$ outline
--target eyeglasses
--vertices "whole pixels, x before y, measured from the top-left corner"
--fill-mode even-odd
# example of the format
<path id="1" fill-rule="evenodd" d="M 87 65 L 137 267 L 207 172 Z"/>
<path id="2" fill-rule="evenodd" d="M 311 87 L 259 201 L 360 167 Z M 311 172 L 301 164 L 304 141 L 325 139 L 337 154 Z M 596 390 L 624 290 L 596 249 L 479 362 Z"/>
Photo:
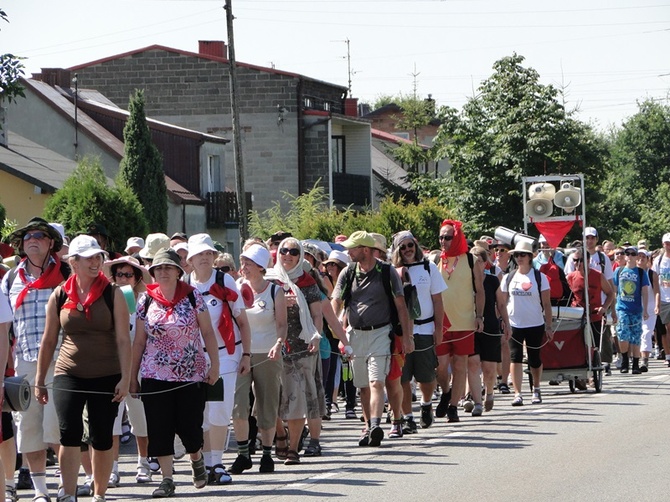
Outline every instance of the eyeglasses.
<path id="1" fill-rule="evenodd" d="M 620 252 L 615 252 L 615 255 L 624 255 L 624 252 L 622 251 L 618 251 Z"/>
<path id="2" fill-rule="evenodd" d="M 221 266 L 223 267 L 218 267 L 217 270 L 220 270 L 222 272 L 227 273 L 231 270 L 230 266 Z"/>
<path id="3" fill-rule="evenodd" d="M 31 239 L 42 240 L 49 237 L 47 233 L 40 231 L 36 231 L 38 232 L 26 233 L 23 237 L 23 241 L 27 241 Z"/>
<path id="4" fill-rule="evenodd" d="M 533 255 L 529 253 L 516 253 L 515 256 L 516 258 L 523 257 L 527 257 L 531 259 L 532 259 Z"/>
<path id="5" fill-rule="evenodd" d="M 300 255 L 300 250 L 296 248 L 281 248 L 278 252 L 282 255 L 286 255 L 288 254 L 294 257 L 296 257 Z"/>
<path id="6" fill-rule="evenodd" d="M 638 253 L 630 251 L 631 252 L 627 251 L 625 253 L 626 256 L 637 256 L 638 254 Z"/>
<path id="7" fill-rule="evenodd" d="M 583 258 L 575 258 L 574 261 L 575 263 L 579 263 L 583 262 Z"/>
<path id="8" fill-rule="evenodd" d="M 454 236 L 455 235 L 440 235 L 439 238 L 439 240 L 444 241 L 449 241 L 453 240 Z"/>
<path id="9" fill-rule="evenodd" d="M 131 272 L 125 272 L 127 273 L 121 272 L 117 272 L 115 275 L 116 278 L 120 278 L 119 279 L 124 277 L 129 279 L 134 277 L 135 274 Z"/>
<path id="10" fill-rule="evenodd" d="M 406 249 L 414 249 L 415 245 L 414 242 L 410 242 L 405 245 L 406 244 L 404 244 L 399 247 L 400 251 L 404 251 Z"/>
<path id="11" fill-rule="evenodd" d="M 495 248 L 495 252 L 502 253 L 507 252 L 509 251 L 505 248 Z"/>

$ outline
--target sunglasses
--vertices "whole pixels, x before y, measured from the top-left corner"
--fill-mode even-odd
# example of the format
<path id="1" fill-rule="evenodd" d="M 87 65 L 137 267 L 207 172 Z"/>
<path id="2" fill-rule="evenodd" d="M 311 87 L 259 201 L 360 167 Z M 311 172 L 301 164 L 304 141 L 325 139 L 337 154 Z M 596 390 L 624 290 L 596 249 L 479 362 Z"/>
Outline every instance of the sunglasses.
<path id="1" fill-rule="evenodd" d="M 38 232 L 26 233 L 23 237 L 23 241 L 27 241 L 31 239 L 42 240 L 49 237 L 48 236 L 45 232 L 39 231 Z"/>
<path id="2" fill-rule="evenodd" d="M 495 248 L 495 252 L 501 253 L 508 252 L 508 249 L 504 248 Z"/>
<path id="3" fill-rule="evenodd" d="M 453 240 L 454 236 L 455 235 L 440 235 L 439 238 L 440 241 L 449 241 Z"/>
<path id="4" fill-rule="evenodd" d="M 230 266 L 221 266 L 223 267 L 219 267 L 216 269 L 222 272 L 227 273 L 231 270 Z"/>
<path id="5" fill-rule="evenodd" d="M 116 278 L 122 278 L 124 277 L 129 279 L 134 277 L 135 274 L 131 272 L 125 272 L 127 273 L 121 272 L 117 272 L 115 275 Z"/>
<path id="6" fill-rule="evenodd" d="M 415 245 L 413 242 L 410 242 L 405 245 L 406 244 L 404 244 L 399 247 L 400 251 L 404 251 L 406 249 L 414 249 Z"/>
<path id="7" fill-rule="evenodd" d="M 635 252 L 625 252 L 625 255 L 628 256 L 636 256 L 639 254 Z"/>
<path id="8" fill-rule="evenodd" d="M 296 257 L 300 255 L 300 250 L 296 248 L 281 248 L 278 252 L 282 255 L 286 255 L 288 254 L 294 257 Z"/>
<path id="9" fill-rule="evenodd" d="M 622 251 L 618 252 L 616 252 L 615 255 L 624 255 L 624 252 Z"/>
<path id="10" fill-rule="evenodd" d="M 583 258 L 578 258 L 574 259 L 575 264 L 576 263 L 580 263 L 583 262 Z"/>
<path id="11" fill-rule="evenodd" d="M 534 258 L 533 257 L 533 255 L 529 253 L 516 253 L 515 255 L 517 258 L 522 257 L 527 257 L 530 259 Z"/>

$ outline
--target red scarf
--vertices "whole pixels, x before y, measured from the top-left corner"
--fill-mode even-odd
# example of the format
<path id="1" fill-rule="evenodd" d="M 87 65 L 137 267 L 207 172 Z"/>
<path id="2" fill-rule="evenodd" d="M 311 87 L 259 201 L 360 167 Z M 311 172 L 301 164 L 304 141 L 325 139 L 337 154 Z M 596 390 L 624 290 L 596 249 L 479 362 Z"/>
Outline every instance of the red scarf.
<path id="1" fill-rule="evenodd" d="M 227 302 L 230 301 L 236 301 L 239 295 L 233 290 L 227 287 L 215 283 L 209 288 L 209 293 L 213 296 L 224 302 L 218 326 L 218 331 L 229 355 L 235 353 L 235 338 L 233 324 L 232 312 Z"/>
<path id="2" fill-rule="evenodd" d="M 55 261 L 49 265 L 45 271 L 35 280 L 29 283 L 26 277 L 25 268 L 22 267 L 18 269 L 18 275 L 24 286 L 23 290 L 18 295 L 16 302 L 15 310 L 18 310 L 27 295 L 31 289 L 53 289 L 64 281 L 64 278 L 60 270 L 61 262 L 59 258 L 54 254 L 51 254 Z"/>
<path id="3" fill-rule="evenodd" d="M 468 250 L 467 242 L 462 230 L 462 224 L 460 221 L 452 220 L 444 220 L 441 225 L 441 228 L 447 225 L 454 226 L 454 236 L 451 242 L 449 249 L 441 252 L 441 258 L 444 262 L 450 257 L 454 257 L 459 256 L 467 252 Z"/>
<path id="4" fill-rule="evenodd" d="M 293 283 L 299 288 L 303 288 L 308 287 L 314 285 L 316 285 L 316 282 L 314 278 L 306 272 L 302 272 L 304 273 Z"/>
<path id="5" fill-rule="evenodd" d="M 162 292 L 158 283 L 147 284 L 146 286 L 148 295 L 154 300 L 167 309 L 167 315 L 170 316 L 175 306 L 192 291 L 195 289 L 193 287 L 180 280 L 178 280 L 174 296 L 172 300 L 168 300 L 164 297 Z"/>
<path id="6" fill-rule="evenodd" d="M 84 301 L 80 301 L 76 281 L 76 275 L 70 276 L 63 286 L 63 289 L 67 295 L 68 299 L 63 306 L 63 309 L 76 310 L 85 312 L 86 318 L 90 320 L 90 307 L 96 300 L 100 298 L 109 281 L 101 271 L 94 280 Z"/>

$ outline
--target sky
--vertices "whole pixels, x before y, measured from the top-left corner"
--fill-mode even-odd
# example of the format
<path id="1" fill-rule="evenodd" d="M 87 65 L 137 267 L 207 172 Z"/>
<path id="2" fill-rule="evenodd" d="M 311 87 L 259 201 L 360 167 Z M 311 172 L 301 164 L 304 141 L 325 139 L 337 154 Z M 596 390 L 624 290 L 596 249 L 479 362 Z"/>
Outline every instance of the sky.
<path id="1" fill-rule="evenodd" d="M 605 132 L 619 125 L 638 110 L 637 102 L 650 98 L 668 104 L 670 85 L 670 0 L 564 0 L 560 2 L 521 0 L 232 0 L 235 48 L 237 61 L 288 71 L 346 86 L 351 75 L 352 95 L 371 104 L 382 95 L 431 95 L 438 104 L 460 109 L 492 71 L 494 62 L 515 52 L 525 57 L 525 65 L 538 71 L 541 82 L 564 90 L 566 108 L 577 111 L 577 118 Z M 155 44 L 196 52 L 199 40 L 227 40 L 224 0 L 67 0 L 60 2 L 41 0 L 4 0 L 0 5 L 11 21 L 0 26 L 0 51 L 24 57 L 27 76 L 45 67 L 68 67 Z"/>

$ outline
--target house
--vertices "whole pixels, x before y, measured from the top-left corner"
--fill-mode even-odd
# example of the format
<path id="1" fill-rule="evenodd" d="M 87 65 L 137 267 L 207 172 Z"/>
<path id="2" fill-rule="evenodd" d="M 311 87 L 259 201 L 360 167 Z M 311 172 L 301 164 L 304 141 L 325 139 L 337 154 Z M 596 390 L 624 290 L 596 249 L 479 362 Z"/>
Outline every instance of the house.
<path id="1" fill-rule="evenodd" d="M 347 88 L 294 73 L 238 62 L 237 71 L 245 185 L 245 191 L 251 192 L 254 208 L 261 211 L 270 207 L 286 193 L 296 196 L 309 190 L 318 183 L 323 187 L 332 205 L 363 208 L 375 205 L 372 182 L 370 121 L 357 117 L 356 100 L 346 98 Z M 127 108 L 129 97 L 137 88 L 145 89 L 146 113 L 155 119 L 206 133 L 232 138 L 229 63 L 226 44 L 221 41 L 200 41 L 198 53 L 158 45 L 154 45 L 71 67 L 81 86 L 98 90 L 121 108 Z M 223 174 L 222 186 L 234 186 L 234 172 L 229 161 Z M 225 147 L 232 160 L 232 144 Z"/>
<path id="2" fill-rule="evenodd" d="M 70 87 L 70 72 L 62 70 L 44 70 L 39 77 L 44 80 L 22 79 L 26 97 L 20 99 L 8 106 L 6 126 L 13 133 L 73 161 L 67 174 L 71 173 L 78 159 L 88 155 L 99 158 L 106 176 L 115 180 L 124 151 L 123 130 L 129 112 L 115 106 L 97 91 L 82 90 L 75 93 Z M 230 250 L 237 250 L 239 242 L 238 221 L 235 193 L 224 190 L 223 177 L 226 139 L 147 118 L 147 122 L 154 142 L 162 155 L 168 195 L 168 234 L 178 231 L 190 233 L 209 231 L 215 239 L 228 244 Z M 215 202 L 209 205 L 219 212 L 209 216 L 218 222 L 212 229 L 208 225 L 208 196 Z"/>

